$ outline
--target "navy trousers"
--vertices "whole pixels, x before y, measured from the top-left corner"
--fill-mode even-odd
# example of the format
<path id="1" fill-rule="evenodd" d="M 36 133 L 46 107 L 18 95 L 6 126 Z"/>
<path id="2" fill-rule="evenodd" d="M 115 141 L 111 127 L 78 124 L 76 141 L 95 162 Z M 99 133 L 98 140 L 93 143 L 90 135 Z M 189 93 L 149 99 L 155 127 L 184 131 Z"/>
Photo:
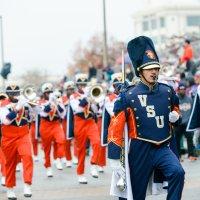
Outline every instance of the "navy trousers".
<path id="1" fill-rule="evenodd" d="M 184 184 L 184 175 L 185 173 L 179 161 L 175 155 L 171 150 L 167 144 L 159 145 L 159 146 L 146 142 L 138 140 L 132 140 L 130 145 L 129 158 L 130 174 L 132 187 L 133 197 L 134 200 L 145 200 L 147 187 L 149 180 L 153 170 L 158 169 L 162 172 L 168 182 L 168 191 L 167 200 L 181 200 L 182 192 Z M 124 200 L 122 197 L 118 200 Z"/>

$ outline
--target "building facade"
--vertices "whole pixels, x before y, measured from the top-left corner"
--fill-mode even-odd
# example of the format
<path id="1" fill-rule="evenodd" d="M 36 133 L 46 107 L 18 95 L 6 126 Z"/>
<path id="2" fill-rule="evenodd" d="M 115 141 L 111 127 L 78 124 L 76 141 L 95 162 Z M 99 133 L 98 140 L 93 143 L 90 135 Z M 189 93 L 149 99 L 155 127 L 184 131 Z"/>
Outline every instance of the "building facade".
<path id="1" fill-rule="evenodd" d="M 182 36 L 186 34 L 191 34 L 196 33 L 200 35 L 200 1 L 196 0 L 186 0 L 188 1 L 180 0 L 175 0 L 171 1 L 167 1 L 167 5 L 166 3 L 155 4 L 155 1 L 146 1 L 146 5 L 144 9 L 135 13 L 133 17 L 134 23 L 134 36 L 143 35 L 150 36 L 154 41 L 157 46 L 161 47 L 167 38 L 174 36 Z"/>

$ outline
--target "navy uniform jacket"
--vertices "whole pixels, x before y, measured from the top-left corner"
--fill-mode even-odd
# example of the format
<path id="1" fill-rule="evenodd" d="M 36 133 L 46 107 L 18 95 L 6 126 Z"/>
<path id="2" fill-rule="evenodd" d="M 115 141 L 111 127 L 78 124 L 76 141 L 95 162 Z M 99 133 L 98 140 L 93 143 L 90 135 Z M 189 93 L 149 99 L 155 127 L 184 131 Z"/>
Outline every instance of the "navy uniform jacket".
<path id="1" fill-rule="evenodd" d="M 193 131 L 200 128 L 200 85 L 197 90 L 197 91 L 194 101 L 191 114 L 189 120 L 187 127 L 187 129 L 185 130 L 189 131 Z"/>
<path id="2" fill-rule="evenodd" d="M 141 82 L 137 85 L 132 87 L 127 88 L 127 90 L 119 95 L 118 99 L 115 103 L 114 109 L 115 117 L 111 121 L 109 128 L 108 143 L 108 157 L 112 159 L 119 159 L 122 144 L 124 127 L 126 121 L 128 125 L 128 130 L 129 138 L 141 140 L 145 141 L 159 145 L 167 141 L 171 138 L 171 125 L 169 121 L 169 113 L 174 110 L 179 113 L 179 101 L 173 89 L 169 86 L 165 84 L 161 83 L 156 83 L 151 91 L 148 86 Z"/>

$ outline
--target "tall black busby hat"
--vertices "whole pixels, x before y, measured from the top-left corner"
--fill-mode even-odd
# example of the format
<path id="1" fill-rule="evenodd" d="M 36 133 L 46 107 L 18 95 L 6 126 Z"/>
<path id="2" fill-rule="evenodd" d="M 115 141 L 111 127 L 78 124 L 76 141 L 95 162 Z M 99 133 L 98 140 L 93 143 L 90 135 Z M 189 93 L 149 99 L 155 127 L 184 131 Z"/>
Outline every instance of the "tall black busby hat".
<path id="1" fill-rule="evenodd" d="M 133 66 L 135 70 L 136 75 L 139 76 L 139 72 L 141 69 L 145 69 L 160 68 L 159 59 L 155 50 L 155 48 L 152 40 L 149 38 L 145 36 L 140 36 L 130 41 L 129 42 L 127 48 L 129 56 L 131 60 Z"/>

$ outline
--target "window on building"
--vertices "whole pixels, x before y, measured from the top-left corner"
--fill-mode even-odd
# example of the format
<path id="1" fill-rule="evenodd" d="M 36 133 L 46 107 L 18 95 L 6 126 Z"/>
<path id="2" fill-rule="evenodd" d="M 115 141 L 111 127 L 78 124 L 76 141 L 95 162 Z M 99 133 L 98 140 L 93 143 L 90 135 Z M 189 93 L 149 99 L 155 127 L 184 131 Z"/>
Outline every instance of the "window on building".
<path id="1" fill-rule="evenodd" d="M 161 28 L 165 27 L 165 18 L 164 17 L 160 17 L 160 27 L 163 27 Z"/>
<path id="2" fill-rule="evenodd" d="M 187 16 L 187 25 L 190 26 L 200 26 L 200 16 Z"/>
<path id="3" fill-rule="evenodd" d="M 157 23 L 156 19 L 152 19 L 151 22 L 151 29 L 156 29 L 157 27 Z"/>
<path id="4" fill-rule="evenodd" d="M 149 25 L 148 21 L 143 21 L 143 31 L 148 31 L 149 29 Z"/>

